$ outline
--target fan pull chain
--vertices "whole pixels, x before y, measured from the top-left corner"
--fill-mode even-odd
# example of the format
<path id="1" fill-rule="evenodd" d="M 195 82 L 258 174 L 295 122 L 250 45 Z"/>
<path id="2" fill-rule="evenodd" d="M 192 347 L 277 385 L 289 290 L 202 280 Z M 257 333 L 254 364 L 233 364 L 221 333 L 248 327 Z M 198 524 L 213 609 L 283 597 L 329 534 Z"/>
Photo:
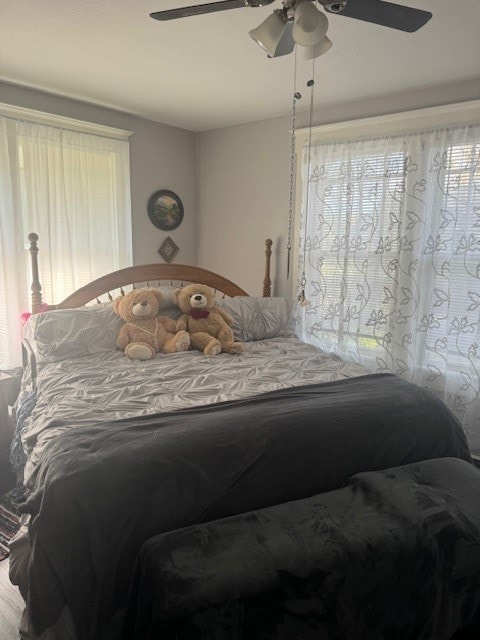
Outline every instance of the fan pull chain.
<path id="1" fill-rule="evenodd" d="M 287 236 L 287 280 L 289 279 L 290 273 L 291 254 L 292 244 L 292 226 L 294 211 L 294 190 L 295 168 L 295 138 L 296 116 L 296 101 L 302 97 L 300 93 L 296 91 L 297 75 L 297 48 L 295 48 L 294 59 L 294 79 L 293 88 L 294 92 L 292 102 L 291 136 L 290 174 L 289 195 L 288 231 Z"/>
<path id="2" fill-rule="evenodd" d="M 307 156 L 307 184 L 304 226 L 303 260 L 303 266 L 302 275 L 300 281 L 300 292 L 297 298 L 297 300 L 302 307 L 307 308 L 310 304 L 305 295 L 305 290 L 307 283 L 305 272 L 308 223 L 309 207 L 309 202 L 311 163 L 311 150 L 312 128 L 314 97 L 314 80 L 313 78 L 307 82 L 307 87 L 310 87 L 310 101 L 309 124 L 308 149 Z M 312 63 L 312 75 L 314 76 L 315 59 Z"/>

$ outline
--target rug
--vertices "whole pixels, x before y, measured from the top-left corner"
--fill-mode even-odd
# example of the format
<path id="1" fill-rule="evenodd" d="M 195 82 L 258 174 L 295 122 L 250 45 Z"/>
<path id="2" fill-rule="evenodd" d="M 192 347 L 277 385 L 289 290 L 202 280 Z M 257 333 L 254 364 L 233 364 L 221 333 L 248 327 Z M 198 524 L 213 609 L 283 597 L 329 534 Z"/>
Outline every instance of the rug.
<path id="1" fill-rule="evenodd" d="M 6 493 L 0 497 L 0 561 L 4 560 L 9 554 L 8 544 L 18 530 L 20 525 L 20 516 L 18 508 L 20 503 L 24 501 L 24 491 L 17 488 Z"/>

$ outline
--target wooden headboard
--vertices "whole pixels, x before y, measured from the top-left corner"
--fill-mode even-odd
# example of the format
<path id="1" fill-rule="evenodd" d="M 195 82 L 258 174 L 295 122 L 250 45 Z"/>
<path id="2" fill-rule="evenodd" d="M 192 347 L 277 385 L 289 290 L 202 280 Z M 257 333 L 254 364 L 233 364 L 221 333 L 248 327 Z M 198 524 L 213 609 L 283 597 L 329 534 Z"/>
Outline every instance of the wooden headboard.
<path id="1" fill-rule="evenodd" d="M 113 300 L 112 292 L 119 291 L 120 295 L 124 295 L 127 288 L 135 288 L 141 286 L 159 286 L 166 283 L 180 286 L 192 282 L 197 282 L 210 286 L 222 297 L 247 296 L 246 292 L 236 284 L 220 275 L 202 268 L 188 265 L 176 264 L 155 263 L 128 267 L 103 276 L 78 289 L 58 304 L 44 305 L 42 299 L 42 287 L 40 282 L 38 264 L 38 234 L 31 233 L 27 236 L 30 243 L 31 268 L 32 280 L 31 287 L 32 313 L 37 313 L 43 309 L 65 309 L 79 307 L 93 301 L 101 302 L 101 296 L 105 296 L 109 300 Z M 272 240 L 268 239 L 265 242 L 265 270 L 263 284 L 263 297 L 271 297 L 270 267 Z"/>

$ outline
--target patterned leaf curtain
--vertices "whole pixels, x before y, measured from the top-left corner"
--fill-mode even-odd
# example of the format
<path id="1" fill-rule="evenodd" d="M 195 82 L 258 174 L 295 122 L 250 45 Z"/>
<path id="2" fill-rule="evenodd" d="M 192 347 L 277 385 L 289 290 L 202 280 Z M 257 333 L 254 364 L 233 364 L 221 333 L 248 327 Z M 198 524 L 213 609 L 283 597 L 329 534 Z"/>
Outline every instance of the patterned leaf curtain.
<path id="1" fill-rule="evenodd" d="M 453 410 L 465 427 L 473 451 L 480 454 L 480 126 L 470 126 L 377 139 L 315 146 L 311 150 L 310 171 L 308 177 L 307 150 L 303 159 L 303 192 L 300 273 L 304 266 L 307 283 L 305 294 L 310 305 L 304 309 L 302 329 L 304 339 L 351 360 L 359 361 L 373 372 L 391 372 L 433 391 Z"/>

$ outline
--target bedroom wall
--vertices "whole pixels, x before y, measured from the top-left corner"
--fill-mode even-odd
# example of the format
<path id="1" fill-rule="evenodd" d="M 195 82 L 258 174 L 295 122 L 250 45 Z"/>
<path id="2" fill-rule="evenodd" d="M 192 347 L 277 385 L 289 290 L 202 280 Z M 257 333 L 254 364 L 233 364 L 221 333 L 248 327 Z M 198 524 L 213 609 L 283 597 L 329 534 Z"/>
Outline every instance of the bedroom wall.
<path id="1" fill-rule="evenodd" d="M 289 173 L 290 161 L 289 118 L 277 118 L 251 124 L 214 130 L 197 135 L 197 164 L 198 188 L 197 205 L 202 217 L 199 221 L 199 265 L 223 274 L 239 284 L 251 295 L 262 295 L 262 286 L 264 274 L 264 240 L 269 237 L 274 241 L 273 265 L 281 274 L 276 279 L 277 283 L 286 281 L 285 270 L 280 262 L 285 242 L 288 214 Z"/>
<path id="2" fill-rule="evenodd" d="M 135 264 L 162 261 L 156 250 L 169 234 L 180 248 L 176 261 L 193 264 L 197 263 L 195 179 L 195 133 L 157 123 L 109 109 L 27 88 L 0 82 L 0 102 L 6 103 L 131 131 L 130 144 L 132 219 L 133 242 L 133 259 Z M 185 211 L 183 223 L 176 229 L 168 233 L 162 231 L 153 226 L 147 215 L 147 201 L 151 194 L 160 189 L 169 189 L 178 194 L 183 202 Z"/>
<path id="3" fill-rule="evenodd" d="M 157 250 L 164 238 L 169 234 L 181 249 L 175 261 L 196 264 L 222 273 L 242 286 L 252 295 L 261 295 L 264 265 L 264 239 L 270 237 L 274 240 L 272 270 L 275 295 L 291 295 L 293 282 L 286 279 L 286 253 L 290 160 L 290 116 L 208 131 L 196 134 L 109 109 L 27 88 L 0 82 L 0 101 L 131 131 L 131 182 L 134 264 L 160 261 Z M 313 124 L 328 123 L 480 98 L 480 80 L 476 78 L 470 81 L 435 87 L 426 87 L 415 92 L 398 94 L 316 110 Z M 148 219 L 146 207 L 149 196 L 160 188 L 171 189 L 180 195 L 185 207 L 185 218 L 179 228 L 168 234 L 155 228 Z M 307 126 L 308 112 L 298 112 L 297 127 Z"/>
<path id="4" fill-rule="evenodd" d="M 222 271 L 253 295 L 261 295 L 264 262 L 263 251 L 263 239 L 270 236 L 274 242 L 273 269 L 274 295 L 291 295 L 292 279 L 286 280 L 286 247 L 289 193 L 290 153 L 290 116 L 270 120 L 203 132 L 197 135 L 198 204 L 199 235 L 198 264 L 215 271 Z M 425 87 L 414 92 L 398 94 L 316 110 L 313 123 L 317 125 L 471 100 L 480 98 L 480 78 L 469 81 L 436 87 Z M 308 111 L 297 114 L 297 128 L 308 126 Z"/>

